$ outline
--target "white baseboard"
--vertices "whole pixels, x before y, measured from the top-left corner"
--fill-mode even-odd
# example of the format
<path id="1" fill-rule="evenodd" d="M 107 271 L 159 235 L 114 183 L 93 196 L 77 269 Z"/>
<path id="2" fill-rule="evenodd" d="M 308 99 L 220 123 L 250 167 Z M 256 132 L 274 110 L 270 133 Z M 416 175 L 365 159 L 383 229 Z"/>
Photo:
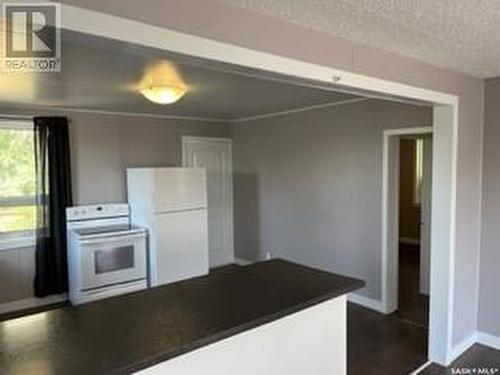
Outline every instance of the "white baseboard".
<path id="1" fill-rule="evenodd" d="M 420 245 L 420 239 L 418 238 L 401 237 L 400 239 L 399 237 L 399 242 L 404 244 L 413 245 Z"/>
<path id="2" fill-rule="evenodd" d="M 62 294 L 60 295 L 56 295 L 50 296 L 43 298 L 38 298 L 34 297 L 13 301 L 0 304 L 0 314 L 10 313 L 16 311 L 38 307 L 65 301 L 67 300 L 67 294 Z"/>
<path id="3" fill-rule="evenodd" d="M 447 364 L 451 363 L 455 360 L 462 354 L 465 352 L 477 342 L 477 332 L 474 332 L 460 342 L 459 343 L 454 345 L 449 356 L 447 360 Z"/>
<path id="4" fill-rule="evenodd" d="M 248 257 L 244 258 L 236 256 L 235 255 L 234 261 L 236 264 L 241 265 L 247 265 L 272 259 L 272 255 L 273 253 L 269 251 L 254 251 L 252 257 L 251 255 L 250 260 Z"/>
<path id="5" fill-rule="evenodd" d="M 235 264 L 242 266 L 248 265 L 254 263 L 256 263 L 255 262 L 245 259 L 236 257 L 234 260 Z"/>
<path id="6" fill-rule="evenodd" d="M 348 300 L 351 302 L 367 308 L 370 309 L 374 310 L 381 313 L 386 314 L 385 309 L 383 304 L 380 300 L 372 299 L 372 298 L 353 293 L 348 294 Z"/>
<path id="7" fill-rule="evenodd" d="M 410 375 L 418 375 L 424 370 L 428 367 L 432 365 L 433 363 L 432 361 L 428 360 L 427 362 L 423 364 L 419 367 L 411 372 Z"/>
<path id="8" fill-rule="evenodd" d="M 481 332 L 477 332 L 477 343 L 490 347 L 495 349 L 500 350 L 500 338 L 499 336 L 495 336 L 487 333 Z"/>
<path id="9" fill-rule="evenodd" d="M 466 338 L 459 343 L 454 346 L 447 361 L 448 364 L 452 362 L 458 358 L 462 354 L 475 344 L 480 344 L 495 349 L 500 350 L 500 337 L 492 335 L 487 333 L 481 332 L 474 332 Z"/>

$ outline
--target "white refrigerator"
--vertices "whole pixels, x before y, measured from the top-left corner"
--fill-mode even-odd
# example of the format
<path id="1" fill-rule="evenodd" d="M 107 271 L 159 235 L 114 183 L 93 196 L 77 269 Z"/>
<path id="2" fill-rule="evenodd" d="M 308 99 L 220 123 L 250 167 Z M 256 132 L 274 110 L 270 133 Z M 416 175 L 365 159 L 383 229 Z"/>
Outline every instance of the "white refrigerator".
<path id="1" fill-rule="evenodd" d="M 128 201 L 130 205 L 132 224 L 145 227 L 149 230 L 148 249 L 148 262 L 149 286 L 155 286 L 170 283 L 207 274 L 209 270 L 208 255 L 207 194 L 205 169 L 199 168 L 127 168 L 127 181 Z"/>

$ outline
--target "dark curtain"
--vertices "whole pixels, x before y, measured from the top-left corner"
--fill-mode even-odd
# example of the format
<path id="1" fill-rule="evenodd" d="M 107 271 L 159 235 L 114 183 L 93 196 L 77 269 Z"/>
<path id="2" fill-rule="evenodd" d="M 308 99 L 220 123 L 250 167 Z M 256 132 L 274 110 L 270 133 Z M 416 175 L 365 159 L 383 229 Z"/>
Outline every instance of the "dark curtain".
<path id="1" fill-rule="evenodd" d="M 66 227 L 66 207 L 72 205 L 68 120 L 64 117 L 35 117 L 34 121 L 35 141 L 35 156 L 37 195 L 36 263 L 34 287 L 36 296 L 39 297 L 66 292 L 68 288 Z"/>

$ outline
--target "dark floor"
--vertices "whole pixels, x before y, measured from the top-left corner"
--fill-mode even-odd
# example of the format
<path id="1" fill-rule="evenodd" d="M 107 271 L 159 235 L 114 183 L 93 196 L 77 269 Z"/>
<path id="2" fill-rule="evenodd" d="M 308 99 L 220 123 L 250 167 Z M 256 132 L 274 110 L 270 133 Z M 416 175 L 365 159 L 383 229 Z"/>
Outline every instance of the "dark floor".
<path id="1" fill-rule="evenodd" d="M 423 326 L 428 327 L 429 307 L 429 297 L 419 293 L 420 249 L 418 245 L 414 245 L 400 244 L 399 255 L 399 303 L 396 315 L 400 318 Z"/>
<path id="2" fill-rule="evenodd" d="M 409 374 L 427 362 L 427 329 L 422 326 L 413 324 L 399 318 L 394 314 L 387 316 L 350 303 L 348 307 L 348 375 L 390 375 Z"/>
<path id="3" fill-rule="evenodd" d="M 239 268 L 240 266 L 236 264 L 229 264 L 227 265 L 221 266 L 209 269 L 211 274 L 215 273 L 218 273 L 230 271 L 234 270 Z"/>
<path id="4" fill-rule="evenodd" d="M 427 362 L 427 345 L 429 305 L 429 298 L 419 293 L 419 246 L 401 244 L 400 248 L 399 291 L 399 307 L 397 312 L 387 316 L 368 310 L 356 305 L 350 304 L 348 308 L 348 370 L 349 375 L 380 374 L 409 374 Z M 477 374 L 500 375 L 500 351 L 479 345 L 475 345 L 446 368 L 436 364 L 432 364 L 420 372 L 421 375 L 447 375 L 464 374 L 473 375 Z"/>
<path id="5" fill-rule="evenodd" d="M 500 350 L 496 350 L 491 348 L 476 344 L 446 368 L 435 364 L 429 366 L 419 373 L 419 375 L 441 375 L 464 374 L 480 374 L 491 375 L 500 374 Z"/>
<path id="6" fill-rule="evenodd" d="M 399 302 L 398 311 L 388 316 L 364 308 L 350 303 L 348 309 L 348 371 L 349 375 L 382 374 L 409 374 L 427 362 L 428 318 L 429 305 L 427 296 L 419 294 L 419 247 L 401 244 L 399 251 Z"/>

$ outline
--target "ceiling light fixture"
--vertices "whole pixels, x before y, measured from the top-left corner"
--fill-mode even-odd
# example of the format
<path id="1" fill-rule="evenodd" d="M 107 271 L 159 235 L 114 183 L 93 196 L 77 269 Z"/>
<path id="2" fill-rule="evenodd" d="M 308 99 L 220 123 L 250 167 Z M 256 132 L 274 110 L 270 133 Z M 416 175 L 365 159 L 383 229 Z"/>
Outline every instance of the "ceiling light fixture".
<path id="1" fill-rule="evenodd" d="M 185 83 L 176 67 L 173 63 L 166 61 L 160 61 L 155 64 L 148 66 L 145 71 L 142 79 L 138 86 L 138 91 L 146 98 L 154 103 L 163 104 L 171 104 L 176 102 L 182 98 L 187 92 L 189 88 Z"/>
<path id="2" fill-rule="evenodd" d="M 162 104 L 171 104 L 176 102 L 184 96 L 187 91 L 185 87 L 163 84 L 156 85 L 152 84 L 145 87 L 140 90 L 141 94 L 149 100 L 155 103 Z"/>

